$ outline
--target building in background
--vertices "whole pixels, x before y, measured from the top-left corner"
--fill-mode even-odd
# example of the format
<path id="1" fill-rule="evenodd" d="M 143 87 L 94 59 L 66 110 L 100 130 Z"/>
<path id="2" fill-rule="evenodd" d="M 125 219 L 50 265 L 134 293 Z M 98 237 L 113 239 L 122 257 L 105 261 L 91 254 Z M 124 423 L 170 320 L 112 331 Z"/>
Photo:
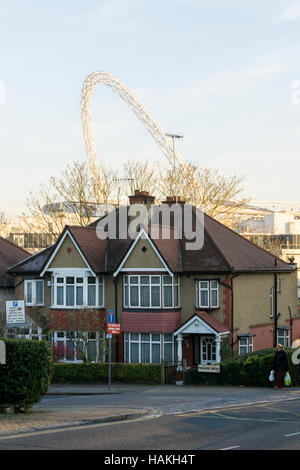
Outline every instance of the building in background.
<path id="1" fill-rule="evenodd" d="M 237 227 L 237 231 L 241 234 L 264 248 L 270 247 L 279 257 L 288 262 L 297 264 L 298 290 L 298 299 L 300 299 L 300 203 L 294 202 L 258 201 L 253 201 L 252 203 L 240 208 L 237 215 L 238 219 Z"/>
<path id="2" fill-rule="evenodd" d="M 80 209 L 83 213 L 83 216 L 89 216 L 89 222 L 96 220 L 107 212 L 110 208 L 115 206 L 116 202 L 110 202 L 109 205 L 105 204 L 87 203 L 79 209 L 79 204 L 75 202 L 73 204 L 64 202 L 59 203 L 54 203 L 43 207 L 43 217 L 28 217 L 22 216 L 15 220 L 0 227 L 0 235 L 7 239 L 16 245 L 26 250 L 31 253 L 37 252 L 54 244 L 60 233 L 54 233 L 53 227 L 51 223 L 54 218 L 63 220 L 62 230 L 65 225 L 78 225 L 78 216 L 77 214 Z"/>

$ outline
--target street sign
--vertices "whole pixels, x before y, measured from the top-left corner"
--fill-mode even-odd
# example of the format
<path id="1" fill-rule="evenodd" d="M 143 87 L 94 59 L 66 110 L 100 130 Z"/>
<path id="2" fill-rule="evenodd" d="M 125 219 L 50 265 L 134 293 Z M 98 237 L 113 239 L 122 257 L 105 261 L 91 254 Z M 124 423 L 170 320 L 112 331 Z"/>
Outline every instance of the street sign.
<path id="1" fill-rule="evenodd" d="M 24 300 L 13 300 L 11 301 L 6 301 L 6 325 L 9 327 L 20 326 L 24 326 L 25 324 L 25 309 Z"/>
<path id="2" fill-rule="evenodd" d="M 112 324 L 115 323 L 115 311 L 113 310 L 109 310 L 108 313 L 108 317 L 107 322 L 108 324 Z"/>
<path id="3" fill-rule="evenodd" d="M 120 324 L 116 323 L 109 323 L 107 326 L 107 333 L 110 334 L 119 334 L 121 333 L 120 328 Z"/>
<path id="4" fill-rule="evenodd" d="M 198 372 L 215 373 L 220 373 L 220 365 L 214 364 L 208 364 L 204 365 L 200 364 L 198 366 Z"/>
<path id="5" fill-rule="evenodd" d="M 6 346 L 4 342 L 5 341 L 0 341 L 0 364 L 5 365 L 6 363 Z"/>

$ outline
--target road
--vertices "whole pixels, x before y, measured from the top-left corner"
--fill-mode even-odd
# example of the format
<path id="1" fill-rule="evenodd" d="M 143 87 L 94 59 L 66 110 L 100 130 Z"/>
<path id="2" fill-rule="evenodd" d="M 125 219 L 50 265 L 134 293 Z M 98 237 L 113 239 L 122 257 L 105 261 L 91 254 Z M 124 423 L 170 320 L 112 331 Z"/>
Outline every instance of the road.
<path id="1" fill-rule="evenodd" d="M 70 428 L 63 430 L 50 430 L 28 434 L 0 438 L 0 450 L 8 449 L 29 450 L 72 450 L 76 449 L 87 450 L 171 450 L 175 452 L 179 450 L 191 452 L 202 450 L 284 450 L 300 449 L 300 400 L 296 399 L 292 401 L 284 401 L 280 403 L 248 405 L 209 411 L 191 411 L 167 413 L 153 410 L 153 414 L 147 418 L 138 419 L 126 422 L 97 424 Z M 98 397 L 90 397 L 91 401 Z M 61 397 L 55 400 L 63 400 Z M 88 397 L 79 397 L 83 399 Z"/>

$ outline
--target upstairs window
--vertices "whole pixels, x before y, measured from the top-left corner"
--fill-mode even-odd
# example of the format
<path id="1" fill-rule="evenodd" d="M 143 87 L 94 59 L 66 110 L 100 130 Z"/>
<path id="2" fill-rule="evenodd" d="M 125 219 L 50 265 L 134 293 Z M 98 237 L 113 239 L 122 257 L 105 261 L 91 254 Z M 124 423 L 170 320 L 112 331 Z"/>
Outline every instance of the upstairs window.
<path id="1" fill-rule="evenodd" d="M 84 276 L 54 276 L 52 288 L 52 307 L 75 308 L 81 308 L 88 307 L 95 308 L 104 306 L 104 281 L 103 276 L 94 277 Z"/>
<path id="2" fill-rule="evenodd" d="M 172 277 L 168 275 L 126 275 L 124 278 L 124 307 L 133 308 L 173 308 L 179 306 L 179 280 L 178 276 Z"/>
<path id="3" fill-rule="evenodd" d="M 44 305 L 44 280 L 25 280 L 24 283 L 24 294 L 25 304 L 28 306 L 40 306 Z"/>
<path id="4" fill-rule="evenodd" d="M 214 280 L 200 280 L 196 282 L 196 306 L 199 308 L 207 308 L 205 309 L 214 308 L 219 308 L 219 285 L 218 281 Z"/>

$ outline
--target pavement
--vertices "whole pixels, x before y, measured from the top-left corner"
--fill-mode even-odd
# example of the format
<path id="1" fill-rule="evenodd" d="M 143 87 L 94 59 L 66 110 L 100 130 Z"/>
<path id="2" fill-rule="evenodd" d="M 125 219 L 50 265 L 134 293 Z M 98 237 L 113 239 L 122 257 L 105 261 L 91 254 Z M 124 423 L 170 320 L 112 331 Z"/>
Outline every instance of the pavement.
<path id="1" fill-rule="evenodd" d="M 34 406 L 30 412 L 11 415 L 0 414 L 0 436 L 4 436 L 79 426 L 117 421 L 129 420 L 138 418 L 142 419 L 158 413 L 151 405 L 151 399 L 159 398 L 160 403 L 169 402 L 172 398 L 180 404 L 179 408 L 164 406 L 160 408 L 160 414 L 176 414 L 186 411 L 212 410 L 220 408 L 270 402 L 271 403 L 300 399 L 300 388 L 290 388 L 277 391 L 272 388 L 230 387 L 219 386 L 205 387 L 207 386 L 141 385 L 113 384 L 110 389 L 105 385 L 74 385 L 58 384 L 49 386 L 48 394 L 46 398 Z M 118 400 L 123 406 L 102 405 L 84 406 L 84 399 L 77 406 L 62 404 L 58 398 L 53 402 L 54 397 L 69 397 L 91 396 L 93 395 L 110 395 L 115 396 L 122 395 L 123 400 Z M 144 399 L 139 402 L 134 400 L 135 395 Z M 186 403 L 179 399 L 184 396 Z M 138 406 L 127 406 L 133 403 Z M 52 400 L 51 406 L 46 404 Z"/>

